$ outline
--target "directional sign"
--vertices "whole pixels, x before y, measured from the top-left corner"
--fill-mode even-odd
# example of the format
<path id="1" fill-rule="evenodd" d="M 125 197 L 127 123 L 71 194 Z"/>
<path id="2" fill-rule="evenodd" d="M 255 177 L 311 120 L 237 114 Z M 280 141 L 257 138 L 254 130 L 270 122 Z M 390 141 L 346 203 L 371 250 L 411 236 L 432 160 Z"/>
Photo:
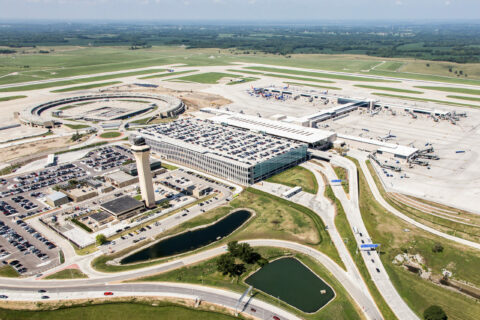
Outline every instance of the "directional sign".
<path id="1" fill-rule="evenodd" d="M 340 183 L 343 181 L 340 179 L 334 179 L 330 181 L 333 183 Z"/>
<path id="2" fill-rule="evenodd" d="M 381 245 L 377 244 L 363 244 L 359 247 L 362 249 L 367 248 L 373 248 L 375 249 L 379 247 Z"/>

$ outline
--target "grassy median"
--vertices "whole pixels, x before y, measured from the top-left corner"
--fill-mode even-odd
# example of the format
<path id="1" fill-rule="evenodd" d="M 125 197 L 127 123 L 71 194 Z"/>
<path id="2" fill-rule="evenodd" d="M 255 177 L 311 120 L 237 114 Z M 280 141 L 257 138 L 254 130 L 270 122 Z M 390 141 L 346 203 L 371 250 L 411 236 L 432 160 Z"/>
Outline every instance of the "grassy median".
<path id="1" fill-rule="evenodd" d="M 316 194 L 318 191 L 318 184 L 314 175 L 311 171 L 300 166 L 296 166 L 273 176 L 265 180 L 268 182 L 276 183 L 285 185 L 290 187 L 294 187 L 298 186 L 302 187 L 302 190 L 309 193 Z"/>
<path id="2" fill-rule="evenodd" d="M 400 295 L 411 308 L 420 316 L 429 305 L 439 305 L 444 309 L 450 319 L 472 320 L 477 319 L 480 312 L 480 305 L 473 299 L 463 294 L 439 286 L 408 271 L 401 266 L 393 264 L 394 257 L 401 253 L 420 254 L 425 260 L 424 268 L 431 269 L 433 273 L 439 274 L 443 268 L 452 271 L 454 278 L 464 280 L 476 286 L 480 286 L 480 275 L 477 271 L 480 264 L 480 258 L 478 252 L 424 231 L 398 218 L 389 212 L 374 199 L 363 172 L 359 171 L 359 202 L 363 220 L 373 242 L 381 245 L 380 256 L 391 280 Z M 444 247 L 443 252 L 434 253 L 432 249 L 436 243 Z M 358 161 L 351 159 L 356 163 L 359 169 Z"/>

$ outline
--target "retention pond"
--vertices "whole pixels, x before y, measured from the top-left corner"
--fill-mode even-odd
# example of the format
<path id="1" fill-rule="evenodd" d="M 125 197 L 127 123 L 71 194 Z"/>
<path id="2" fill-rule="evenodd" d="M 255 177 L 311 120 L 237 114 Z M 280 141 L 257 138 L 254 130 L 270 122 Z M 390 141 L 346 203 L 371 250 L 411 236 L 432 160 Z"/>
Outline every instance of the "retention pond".
<path id="1" fill-rule="evenodd" d="M 207 245 L 229 235 L 242 225 L 246 221 L 251 217 L 252 213 L 246 210 L 238 210 L 211 225 L 182 233 L 160 241 L 144 249 L 138 251 L 122 259 L 119 263 L 124 264 L 142 262 L 152 259 L 161 258 L 183 253 L 197 249 Z"/>
<path id="2" fill-rule="evenodd" d="M 281 258 L 266 265 L 247 278 L 245 282 L 253 287 L 281 300 L 302 311 L 308 313 L 314 313 L 331 301 L 335 296 L 333 289 L 326 283 L 302 263 L 298 260 L 294 258 Z"/>

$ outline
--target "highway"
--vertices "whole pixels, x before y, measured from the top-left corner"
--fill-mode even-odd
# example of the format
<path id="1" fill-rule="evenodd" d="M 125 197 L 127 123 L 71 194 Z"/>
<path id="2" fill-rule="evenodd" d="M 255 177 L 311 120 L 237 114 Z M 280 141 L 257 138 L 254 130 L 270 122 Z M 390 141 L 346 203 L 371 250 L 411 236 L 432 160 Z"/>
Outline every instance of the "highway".
<path id="1" fill-rule="evenodd" d="M 362 240 L 366 243 L 371 243 L 369 234 L 365 226 L 360 212 L 358 196 L 358 178 L 355 164 L 344 157 L 332 155 L 331 159 L 331 163 L 344 168 L 348 169 L 349 185 L 349 199 L 343 189 L 343 185 L 331 185 L 333 191 L 335 195 L 342 204 L 351 228 L 356 227 L 359 232 L 354 234 L 358 247 L 362 244 Z M 359 251 L 364 261 L 368 271 L 377 288 L 384 299 L 398 319 L 407 320 L 407 319 L 418 320 L 418 316 L 414 313 L 400 296 L 390 280 L 377 252 L 375 251 Z M 322 167 L 317 165 L 317 169 L 323 171 L 326 175 L 328 180 L 338 179 L 331 166 Z"/>

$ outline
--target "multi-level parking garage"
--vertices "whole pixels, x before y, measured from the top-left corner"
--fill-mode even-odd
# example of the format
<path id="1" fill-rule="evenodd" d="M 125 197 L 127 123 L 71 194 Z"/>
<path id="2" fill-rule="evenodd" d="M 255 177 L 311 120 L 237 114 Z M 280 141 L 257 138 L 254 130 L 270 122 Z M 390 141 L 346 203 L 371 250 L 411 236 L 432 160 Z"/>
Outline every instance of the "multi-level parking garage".
<path id="1" fill-rule="evenodd" d="M 138 134 L 143 137 L 153 150 L 170 160 L 246 185 L 254 183 L 303 161 L 307 158 L 307 144 L 272 136 L 215 123 L 211 121 L 191 120 L 184 119 L 167 124 L 158 125 L 138 130 Z"/>
<path id="2" fill-rule="evenodd" d="M 131 93 L 125 92 L 123 93 L 108 93 L 79 96 L 65 98 L 31 106 L 27 108 L 19 114 L 19 119 L 23 124 L 35 126 L 50 127 L 59 122 L 59 118 L 53 117 L 49 114 L 44 113 L 48 110 L 54 110 L 73 103 L 79 103 L 111 100 L 120 99 L 139 99 L 151 101 L 152 103 L 161 102 L 162 107 L 159 107 L 156 113 L 163 117 L 173 117 L 182 113 L 185 109 L 185 105 L 180 99 L 166 95 L 162 95 L 138 93 Z M 139 104 L 141 108 L 120 114 L 117 114 L 115 119 L 125 117 L 132 117 L 147 111 L 153 108 L 146 108 L 144 104 Z"/>

